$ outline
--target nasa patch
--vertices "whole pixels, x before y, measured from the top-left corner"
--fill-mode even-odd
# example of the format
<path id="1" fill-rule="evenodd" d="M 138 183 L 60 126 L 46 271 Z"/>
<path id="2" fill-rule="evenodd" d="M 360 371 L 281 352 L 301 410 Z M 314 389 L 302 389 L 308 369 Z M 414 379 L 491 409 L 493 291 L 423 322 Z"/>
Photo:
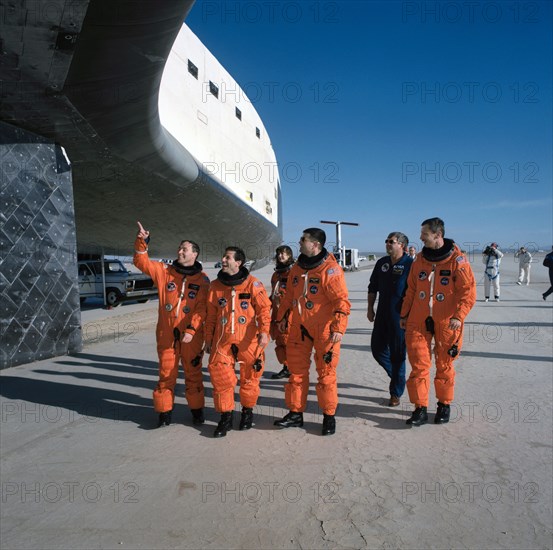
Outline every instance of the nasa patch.
<path id="1" fill-rule="evenodd" d="M 188 293 L 188 297 L 191 299 L 194 299 L 196 297 L 196 293 L 195 291 L 191 291 Z"/>
<path id="2" fill-rule="evenodd" d="M 219 306 L 221 307 L 225 307 L 227 303 L 227 300 L 224 298 L 220 298 L 218 301 Z"/>
<path id="3" fill-rule="evenodd" d="M 449 278 L 445 277 L 443 277 L 440 282 L 443 286 L 447 286 L 449 283 Z"/>
<path id="4" fill-rule="evenodd" d="M 426 279 L 428 275 L 427 272 L 423 271 L 421 271 L 418 276 L 419 280 L 421 280 L 421 281 Z"/>
<path id="5" fill-rule="evenodd" d="M 388 271 L 390 266 L 388 265 L 390 264 L 386 263 L 384 264 L 383 264 L 381 268 L 382 272 L 386 272 Z"/>
<path id="6" fill-rule="evenodd" d="M 176 284 L 172 281 L 167 284 L 167 291 L 171 292 L 176 290 Z"/>
<path id="7" fill-rule="evenodd" d="M 242 301 L 240 304 L 240 307 L 245 310 L 248 309 L 249 305 L 250 304 L 246 301 Z"/>
<path id="8" fill-rule="evenodd" d="M 309 290 L 310 290 L 311 295 L 312 294 L 317 294 L 318 291 L 318 287 L 316 285 L 312 285 Z"/>

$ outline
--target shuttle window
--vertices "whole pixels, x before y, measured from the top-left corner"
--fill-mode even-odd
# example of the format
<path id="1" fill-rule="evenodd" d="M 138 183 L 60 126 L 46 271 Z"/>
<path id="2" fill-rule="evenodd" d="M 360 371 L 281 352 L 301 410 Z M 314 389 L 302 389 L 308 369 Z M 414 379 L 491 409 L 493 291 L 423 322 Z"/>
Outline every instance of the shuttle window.
<path id="1" fill-rule="evenodd" d="M 246 198 L 251 202 L 253 202 L 253 192 L 247 191 L 246 192 Z"/>
<path id="2" fill-rule="evenodd" d="M 240 120 L 242 120 L 242 113 L 240 109 L 236 107 L 235 110 L 236 117 Z"/>
<path id="3" fill-rule="evenodd" d="M 209 81 L 209 86 L 210 92 L 213 96 L 214 95 L 217 99 L 219 95 L 219 89 L 213 82 Z"/>
<path id="4" fill-rule="evenodd" d="M 189 59 L 188 61 L 188 72 L 197 79 L 198 79 L 198 69 Z"/>
<path id="5" fill-rule="evenodd" d="M 271 205 L 269 201 L 265 201 L 266 209 L 266 213 L 268 214 L 272 214 L 272 209 Z"/>
<path id="6" fill-rule="evenodd" d="M 256 134 L 257 138 L 260 138 L 260 132 L 259 128 L 256 127 Z"/>

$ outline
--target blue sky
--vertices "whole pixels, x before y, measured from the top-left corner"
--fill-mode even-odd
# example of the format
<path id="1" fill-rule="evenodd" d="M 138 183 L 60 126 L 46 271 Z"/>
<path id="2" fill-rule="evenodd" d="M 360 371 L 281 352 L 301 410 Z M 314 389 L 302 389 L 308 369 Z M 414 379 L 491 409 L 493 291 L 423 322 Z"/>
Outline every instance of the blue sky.
<path id="1" fill-rule="evenodd" d="M 251 97 L 269 133 L 280 168 L 283 199 L 284 242 L 296 243 L 304 227 L 317 226 L 322 219 L 358 222 L 360 227 L 342 227 L 344 244 L 366 251 L 382 251 L 385 235 L 394 230 L 405 232 L 418 247 L 421 220 L 437 215 L 445 221 L 447 235 L 467 247 L 497 241 L 504 250 L 525 244 L 547 249 L 553 244 L 552 123 L 552 2 L 460 2 L 298 1 L 229 1 L 197 0 L 186 22 Z M 334 227 L 327 225 L 328 242 L 334 242 Z"/>

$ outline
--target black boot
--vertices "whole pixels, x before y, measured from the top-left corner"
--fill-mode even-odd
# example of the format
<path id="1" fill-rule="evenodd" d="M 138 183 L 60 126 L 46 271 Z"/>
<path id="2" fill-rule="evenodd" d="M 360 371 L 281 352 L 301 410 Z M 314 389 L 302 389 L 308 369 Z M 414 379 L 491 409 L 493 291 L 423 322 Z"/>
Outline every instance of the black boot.
<path id="1" fill-rule="evenodd" d="M 436 414 L 434 420 L 434 424 L 445 424 L 449 422 L 450 416 L 450 405 L 443 404 L 439 401 L 438 403 Z"/>
<path id="2" fill-rule="evenodd" d="M 226 437 L 227 431 L 233 430 L 233 411 L 229 412 L 225 412 L 221 414 L 221 418 L 219 422 L 217 427 L 214 432 L 214 438 Z"/>
<path id="3" fill-rule="evenodd" d="M 253 417 L 253 409 L 251 408 L 243 407 L 241 415 L 241 418 L 239 426 L 239 430 L 248 430 L 252 427 Z"/>
<path id="4" fill-rule="evenodd" d="M 282 419 L 274 421 L 274 425 L 285 428 L 294 427 L 303 427 L 303 412 L 294 412 L 290 411 L 287 415 L 285 415 Z"/>
<path id="5" fill-rule="evenodd" d="M 406 424 L 414 426 L 419 426 L 427 423 L 428 421 L 427 407 L 417 407 L 410 418 L 406 421 Z"/>
<path id="6" fill-rule="evenodd" d="M 191 409 L 191 412 L 193 420 L 193 425 L 200 425 L 204 424 L 205 420 L 203 410 L 203 408 L 200 408 L 196 409 Z"/>
<path id="7" fill-rule="evenodd" d="M 171 424 L 172 416 L 172 410 L 169 411 L 160 413 L 159 415 L 158 426 L 156 427 L 168 426 Z"/>
<path id="8" fill-rule="evenodd" d="M 272 379 L 276 379 L 289 378 L 291 373 L 288 369 L 287 365 L 284 365 L 281 371 L 272 375 L 271 377 Z"/>
<path id="9" fill-rule="evenodd" d="M 324 417 L 322 427 L 322 434 L 323 436 L 330 435 L 334 434 L 336 429 L 336 424 L 335 417 L 334 415 L 330 415 L 324 414 Z"/>

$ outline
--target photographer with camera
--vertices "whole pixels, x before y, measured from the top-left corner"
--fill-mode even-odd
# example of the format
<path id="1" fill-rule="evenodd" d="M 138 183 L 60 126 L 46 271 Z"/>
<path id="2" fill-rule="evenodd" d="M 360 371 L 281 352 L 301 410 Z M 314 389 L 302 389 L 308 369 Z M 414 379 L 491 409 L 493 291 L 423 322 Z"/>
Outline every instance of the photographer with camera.
<path id="1" fill-rule="evenodd" d="M 494 242 L 485 248 L 483 252 L 482 260 L 485 265 L 484 285 L 485 295 L 485 302 L 488 302 L 490 297 L 490 286 L 493 286 L 495 302 L 500 302 L 500 276 L 499 267 L 503 254 L 499 249 L 497 243 Z"/>
<path id="2" fill-rule="evenodd" d="M 514 256 L 519 262 L 519 276 L 517 282 L 518 285 L 522 285 L 526 279 L 527 287 L 530 283 L 530 271 L 532 259 L 532 256 L 525 247 L 520 247 L 520 249 L 516 252 Z"/>
<path id="3" fill-rule="evenodd" d="M 263 285 L 259 280 L 251 275 L 244 265 L 246 259 L 243 250 L 237 247 L 227 247 L 221 261 L 222 267 L 216 278 L 210 285 L 207 302 L 207 315 L 205 323 L 205 336 L 206 350 L 210 355 L 208 367 L 213 387 L 214 408 L 221 414 L 221 418 L 214 432 L 214 437 L 224 437 L 233 427 L 234 395 L 235 387 L 238 381 L 235 371 L 235 365 L 238 361 L 240 368 L 240 388 L 239 392 L 242 411 L 239 430 L 249 430 L 253 425 L 253 410 L 259 397 L 260 381 L 263 372 L 264 348 L 268 345 L 271 315 L 271 303 Z"/>
<path id="4" fill-rule="evenodd" d="M 451 403 L 454 397 L 455 370 L 453 362 L 460 352 L 462 346 L 463 322 L 476 301 L 476 285 L 470 264 L 453 240 L 444 238 L 445 231 L 444 222 L 439 218 L 429 218 L 422 223 L 420 239 L 425 245 L 411 266 L 407 284 L 407 289 L 401 311 L 400 327 L 406 329 L 407 352 L 412 369 L 407 384 L 408 394 L 416 409 L 406 423 L 412 426 L 419 426 L 428 423 L 427 407 L 429 398 L 430 372 L 432 362 L 431 345 L 433 338 L 435 345 L 436 375 L 434 381 L 435 391 L 438 402 L 434 423 L 443 424 L 449 422 Z"/>
<path id="5" fill-rule="evenodd" d="M 318 381 L 316 388 L 318 403 L 324 414 L 322 432 L 324 436 L 334 434 L 336 429 L 335 414 L 338 403 L 337 376 L 336 372 L 339 360 L 341 340 L 346 330 L 350 306 L 343 270 L 332 255 L 324 247 L 327 234 L 320 228 L 307 228 L 300 239 L 300 255 L 289 273 L 286 293 L 283 297 L 277 315 L 280 330 L 284 333 L 289 327 L 289 336 L 286 349 L 289 368 L 291 375 L 285 387 L 285 402 L 290 412 L 281 419 L 274 421 L 275 425 L 284 428 L 303 426 L 303 412 L 306 408 L 309 385 L 309 373 L 312 352 L 314 348 Z"/>

